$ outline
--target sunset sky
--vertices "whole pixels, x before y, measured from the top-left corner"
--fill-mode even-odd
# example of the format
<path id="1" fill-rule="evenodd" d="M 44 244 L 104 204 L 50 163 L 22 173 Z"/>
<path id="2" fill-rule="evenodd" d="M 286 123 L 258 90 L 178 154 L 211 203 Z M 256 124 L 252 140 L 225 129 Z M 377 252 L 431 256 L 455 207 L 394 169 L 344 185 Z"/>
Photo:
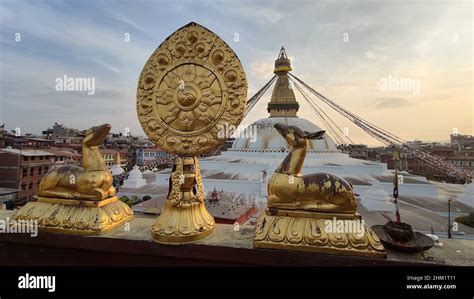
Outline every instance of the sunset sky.
<path id="1" fill-rule="evenodd" d="M 473 105 L 473 1 L 467 1 L 260 1 L 43 1 L 1 0 L 0 7 L 0 124 L 5 123 L 8 129 L 20 128 L 22 133 L 40 133 L 57 121 L 68 127 L 83 129 L 106 122 L 111 124 L 115 133 L 129 127 L 133 135 L 143 135 L 135 110 L 137 80 L 143 66 L 151 54 L 165 38 L 187 23 L 194 21 L 206 27 L 224 39 L 240 58 L 248 77 L 250 97 L 272 77 L 273 63 L 283 44 L 293 63 L 293 73 L 330 99 L 367 120 L 407 140 L 446 141 L 455 127 L 462 134 L 474 134 Z M 96 88 L 94 96 L 83 92 L 59 92 L 55 90 L 55 79 L 65 75 L 72 77 L 94 77 Z M 343 127 L 348 127 L 352 140 L 375 145 L 375 141 L 321 103 L 321 107 Z M 420 85 L 418 90 L 398 90 L 382 88 L 382 83 L 392 79 L 412 79 Z M 247 124 L 267 116 L 266 105 L 269 97 L 265 97 L 242 123 Z M 301 108 L 299 114 L 324 128 L 320 121 L 297 92 Z M 124 40 L 124 33 L 130 33 L 130 43 Z"/>

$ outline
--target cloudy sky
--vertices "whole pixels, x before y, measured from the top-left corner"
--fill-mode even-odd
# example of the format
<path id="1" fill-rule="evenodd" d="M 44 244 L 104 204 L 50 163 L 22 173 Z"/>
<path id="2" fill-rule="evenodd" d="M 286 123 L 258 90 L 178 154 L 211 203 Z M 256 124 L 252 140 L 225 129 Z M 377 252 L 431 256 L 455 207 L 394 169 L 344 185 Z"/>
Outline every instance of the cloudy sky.
<path id="1" fill-rule="evenodd" d="M 146 60 L 165 38 L 187 23 L 194 21 L 215 32 L 229 44 L 241 59 L 249 80 L 249 94 L 253 94 L 272 77 L 273 64 L 280 47 L 284 45 L 292 61 L 294 73 L 324 95 L 356 114 L 407 140 L 447 140 L 454 127 L 462 134 L 474 134 L 473 114 L 473 1 L 288 1 L 104 1 L 46 1 L 0 0 L 0 124 L 5 122 L 8 129 L 20 128 L 22 133 L 39 133 L 56 122 L 82 129 L 96 124 L 109 122 L 116 133 L 129 127 L 133 135 L 143 134 L 136 116 L 135 103 L 137 79 Z M 65 76 L 72 77 L 95 77 L 96 92 L 93 96 L 83 92 L 59 92 L 55 90 L 56 78 Z M 372 139 L 324 105 L 319 105 L 343 127 L 348 127 L 351 138 L 358 142 L 377 144 Z M 263 98 L 247 117 L 243 124 L 265 117 L 268 98 Z M 300 115 L 324 127 L 300 96 Z M 386 84 L 395 80 L 412 80 L 413 86 L 404 88 Z M 130 42 L 124 40 L 125 34 L 130 34 Z M 236 32 L 240 38 L 234 40 Z"/>

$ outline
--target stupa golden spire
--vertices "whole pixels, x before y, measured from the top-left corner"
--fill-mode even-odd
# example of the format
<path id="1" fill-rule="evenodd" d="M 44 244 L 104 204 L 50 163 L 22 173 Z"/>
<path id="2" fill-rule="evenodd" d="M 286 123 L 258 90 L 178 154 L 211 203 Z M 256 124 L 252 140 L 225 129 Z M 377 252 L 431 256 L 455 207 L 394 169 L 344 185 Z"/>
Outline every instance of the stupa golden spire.
<path id="1" fill-rule="evenodd" d="M 268 105 L 267 109 L 270 114 L 270 117 L 297 117 L 297 113 L 299 106 L 289 82 L 288 72 L 292 70 L 290 60 L 287 56 L 285 49 L 282 47 L 275 63 L 275 67 L 274 72 L 278 77 L 273 90 L 271 99 Z"/>

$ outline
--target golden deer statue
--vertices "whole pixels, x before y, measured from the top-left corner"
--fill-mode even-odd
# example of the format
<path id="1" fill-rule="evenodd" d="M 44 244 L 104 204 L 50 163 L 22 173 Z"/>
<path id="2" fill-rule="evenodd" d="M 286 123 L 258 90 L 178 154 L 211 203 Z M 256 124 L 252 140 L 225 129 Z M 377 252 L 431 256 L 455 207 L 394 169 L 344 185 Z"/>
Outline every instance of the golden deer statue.
<path id="1" fill-rule="evenodd" d="M 268 183 L 267 209 L 258 217 L 254 240 L 254 246 L 259 248 L 293 250 L 311 252 L 377 257 L 385 258 L 386 254 L 383 246 L 377 236 L 364 223 L 361 216 L 356 212 L 356 201 L 352 186 L 342 178 L 326 173 L 319 173 L 302 175 L 301 172 L 307 152 L 308 140 L 323 138 L 325 131 L 311 132 L 302 131 L 299 127 L 276 124 L 275 128 L 285 139 L 291 147 L 290 152 L 275 171 Z"/>
<path id="2" fill-rule="evenodd" d="M 82 167 L 71 165 L 65 165 L 60 167 L 52 168 L 42 180 L 39 186 L 38 196 L 71 199 L 102 200 L 116 195 L 116 191 L 112 184 L 113 178 L 104 161 L 101 153 L 99 147 L 105 140 L 111 128 L 110 124 L 103 124 L 103 125 L 92 127 L 85 132 L 82 144 Z"/>
<path id="3" fill-rule="evenodd" d="M 354 194 L 351 186 L 348 182 L 341 178 L 327 173 L 321 173 L 302 175 L 301 172 L 307 151 L 308 140 L 313 139 L 322 139 L 326 131 L 321 131 L 312 133 L 306 132 L 295 126 L 288 126 L 281 124 L 276 124 L 274 127 L 285 139 L 292 148 L 290 152 L 273 174 L 268 184 L 268 208 L 326 212 L 349 213 L 354 214 L 356 211 L 356 203 Z"/>
<path id="4" fill-rule="evenodd" d="M 112 184 L 113 178 L 105 163 L 101 153 L 99 147 L 105 140 L 111 128 L 109 124 L 102 125 L 93 127 L 85 131 L 82 146 L 82 167 L 67 165 L 52 168 L 43 178 L 40 183 L 36 201 L 31 201 L 19 209 L 11 218 L 17 220 L 33 220 L 38 222 L 40 231 L 44 231 L 56 233 L 89 235 L 103 233 L 117 227 L 133 218 L 133 210 L 116 196 L 116 191 Z"/>

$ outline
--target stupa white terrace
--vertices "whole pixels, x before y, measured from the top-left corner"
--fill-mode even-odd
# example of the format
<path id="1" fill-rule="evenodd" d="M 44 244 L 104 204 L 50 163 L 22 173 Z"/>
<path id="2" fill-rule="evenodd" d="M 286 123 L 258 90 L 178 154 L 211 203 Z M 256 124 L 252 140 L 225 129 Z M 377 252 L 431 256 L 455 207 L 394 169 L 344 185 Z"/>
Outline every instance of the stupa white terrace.
<path id="1" fill-rule="evenodd" d="M 323 130 L 318 126 L 309 120 L 298 117 L 299 105 L 293 90 L 289 84 L 288 73 L 292 68 L 283 48 L 275 64 L 275 72 L 277 78 L 268 107 L 269 117 L 258 120 L 244 130 L 240 136 L 254 136 L 243 138 L 236 138 L 231 148 L 217 156 L 213 156 L 202 159 L 200 163 L 204 186 L 206 190 L 211 191 L 215 188 L 234 195 L 236 200 L 248 203 L 255 203 L 259 206 L 265 204 L 267 193 L 267 180 L 288 153 L 289 148 L 286 142 L 274 128 L 274 124 L 279 123 L 296 126 L 306 131 L 313 132 Z M 347 154 L 340 151 L 331 137 L 327 133 L 323 139 L 310 141 L 304 165 L 303 174 L 322 172 L 330 173 L 343 177 L 353 185 L 356 192 L 366 205 L 367 209 L 371 210 L 370 202 L 374 200 L 372 196 L 363 197 L 367 194 L 374 194 L 380 188 L 379 194 L 392 194 L 393 171 L 387 170 L 386 163 L 381 163 L 351 158 Z M 438 187 L 422 177 L 401 172 L 405 179 L 399 189 L 400 196 L 411 196 L 429 198 L 438 198 Z M 170 170 L 166 169 L 157 175 L 156 181 L 159 186 L 168 186 L 168 181 Z M 374 206 L 380 203 L 379 200 Z"/>

